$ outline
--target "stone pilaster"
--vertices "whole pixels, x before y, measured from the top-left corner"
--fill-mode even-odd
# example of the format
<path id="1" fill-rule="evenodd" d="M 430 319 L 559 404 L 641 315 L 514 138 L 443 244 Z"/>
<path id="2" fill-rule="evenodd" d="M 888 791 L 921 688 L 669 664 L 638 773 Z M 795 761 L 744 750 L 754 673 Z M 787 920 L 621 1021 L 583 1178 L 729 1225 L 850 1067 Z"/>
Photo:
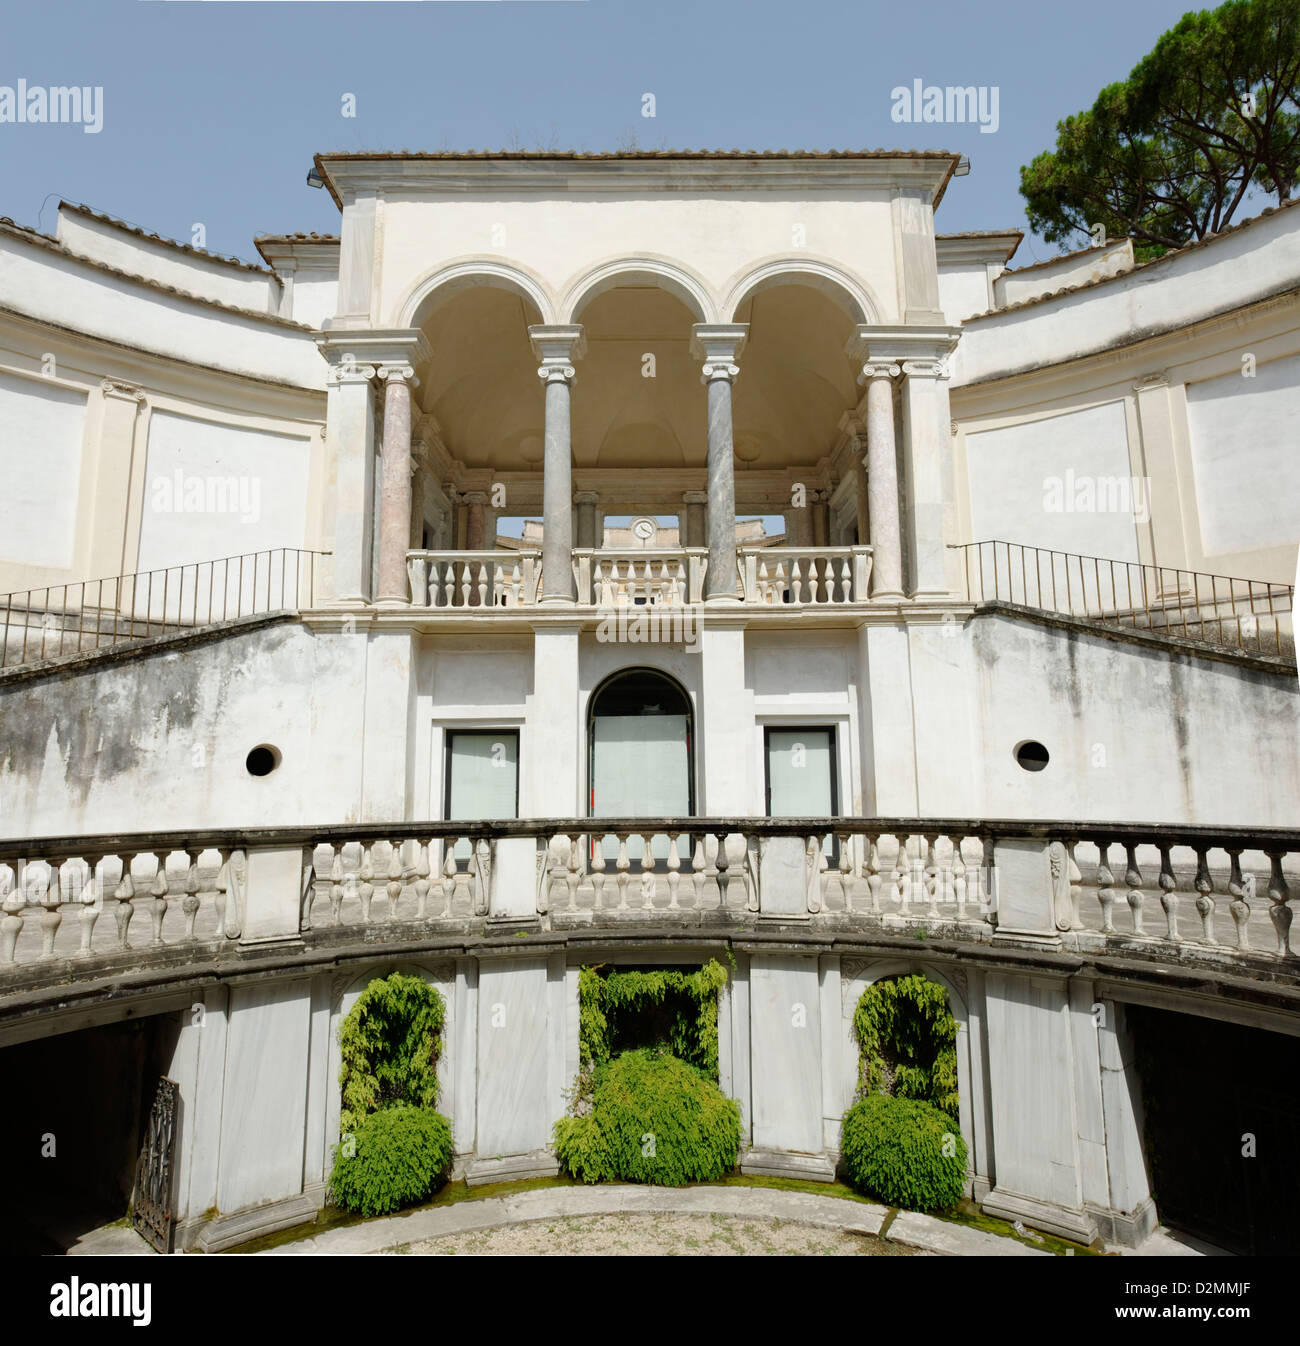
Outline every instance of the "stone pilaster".
<path id="1" fill-rule="evenodd" d="M 707 462 L 708 466 L 708 537 L 709 559 L 705 585 L 706 601 L 729 603 L 740 602 L 735 525 L 734 455 L 731 384 L 740 371 L 736 361 L 749 329 L 746 324 L 702 325 L 693 327 L 692 352 L 703 361 L 702 378 L 708 390 Z"/>
<path id="2" fill-rule="evenodd" d="M 866 363 L 858 381 L 867 385 L 867 508 L 869 528 L 868 539 L 873 550 L 871 597 L 883 599 L 897 599 L 903 597 L 901 525 L 899 507 L 897 456 L 893 396 L 893 379 L 900 373 L 897 365 L 879 361 Z"/>
<path id="3" fill-rule="evenodd" d="M 949 594 L 945 529 L 946 499 L 952 487 L 944 479 L 951 476 L 951 428 L 946 365 L 937 359 L 906 360 L 903 364 L 902 406 L 907 489 L 909 565 L 914 598 L 942 597 Z"/>
<path id="4" fill-rule="evenodd" d="M 575 597 L 572 569 L 572 483 L 571 390 L 576 374 L 572 361 L 582 356 L 586 346 L 581 326 L 538 326 L 528 328 L 533 349 L 541 362 L 538 373 L 545 387 L 542 586 L 541 602 L 545 604 L 571 604 Z"/>

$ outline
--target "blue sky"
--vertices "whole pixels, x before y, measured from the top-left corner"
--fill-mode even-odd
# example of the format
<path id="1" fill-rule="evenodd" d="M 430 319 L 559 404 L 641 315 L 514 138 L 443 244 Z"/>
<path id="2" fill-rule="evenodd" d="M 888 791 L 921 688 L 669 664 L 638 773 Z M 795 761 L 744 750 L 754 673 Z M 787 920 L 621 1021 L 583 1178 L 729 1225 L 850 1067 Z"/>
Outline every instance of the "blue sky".
<path id="1" fill-rule="evenodd" d="M 251 240 L 256 232 L 337 231 L 338 214 L 327 194 L 304 185 L 312 154 L 318 150 L 536 148 L 612 150 L 635 140 L 642 148 L 942 148 L 969 155 L 972 175 L 953 182 L 937 218 L 942 232 L 1025 225 L 1017 187 L 1019 166 L 1054 143 L 1056 121 L 1091 104 L 1102 85 L 1123 77 L 1187 8 L 1186 0 L 1089 0 L 1086 5 L 1044 5 L 1041 0 L 942 0 L 906 5 L 876 0 L 381 0 L 360 3 L 331 0 L 45 0 L 40 5 L 7 0 L 0 56 L 0 86 L 91 85 L 103 88 L 103 128 L 95 135 L 76 125 L 0 124 L 0 214 L 51 231 L 59 195 L 186 242 L 201 222 L 209 249 L 256 260 Z M 927 84 L 998 87 L 1000 125 L 991 135 L 972 125 L 897 124 L 891 120 L 891 90 L 919 78 Z M 1057 250 L 1028 238 L 1015 260 L 1021 266 Z M 655 118 L 641 116 L 645 93 L 655 94 Z M 342 116 L 344 94 L 355 95 L 356 117 Z"/>

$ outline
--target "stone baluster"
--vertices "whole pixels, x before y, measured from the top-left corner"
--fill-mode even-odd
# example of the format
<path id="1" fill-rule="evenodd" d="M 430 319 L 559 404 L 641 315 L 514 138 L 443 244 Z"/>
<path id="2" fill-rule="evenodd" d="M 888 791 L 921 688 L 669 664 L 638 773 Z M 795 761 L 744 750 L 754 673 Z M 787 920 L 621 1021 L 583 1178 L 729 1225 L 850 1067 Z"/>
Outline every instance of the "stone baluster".
<path id="1" fill-rule="evenodd" d="M 966 921 L 967 884 L 966 867 L 962 851 L 962 847 L 965 837 L 958 835 L 952 838 L 953 847 L 951 864 L 952 876 L 952 890 L 956 911 L 956 918 L 958 922 Z"/>
<path id="2" fill-rule="evenodd" d="M 844 556 L 840 563 L 840 602 L 845 604 L 853 602 L 852 568 L 849 558 Z"/>
<path id="3" fill-rule="evenodd" d="M 626 895 L 629 878 L 630 861 L 628 854 L 628 845 L 629 833 L 619 832 L 617 836 L 619 846 L 616 864 L 618 889 L 619 893 L 618 912 L 624 912 L 628 910 Z"/>
<path id="4" fill-rule="evenodd" d="M 1066 849 L 1069 877 L 1070 917 L 1070 929 L 1078 931 L 1084 928 L 1080 907 L 1082 875 L 1076 857 L 1077 839 L 1072 838 L 1066 842 Z"/>
<path id="5" fill-rule="evenodd" d="M 197 918 L 201 906 L 199 864 L 200 850 L 185 851 L 188 864 L 183 887 L 184 896 L 181 901 L 181 908 L 185 921 L 184 938 L 189 941 L 195 940 Z"/>
<path id="6" fill-rule="evenodd" d="M 492 842 L 485 837 L 471 838 L 471 850 L 470 870 L 472 878 L 473 905 L 474 915 L 485 916 L 489 914 L 491 896 Z"/>
<path id="7" fill-rule="evenodd" d="M 102 909 L 99 897 L 98 865 L 103 859 L 102 855 L 93 854 L 85 858 L 85 875 L 78 897 L 80 904 L 79 920 L 80 928 L 80 939 L 77 954 L 81 957 L 89 956 L 93 950 L 93 939 L 94 929 Z"/>
<path id="8" fill-rule="evenodd" d="M 582 865 L 581 834 L 576 833 L 567 835 L 568 849 L 567 871 L 565 877 L 568 893 L 568 908 L 570 912 L 577 912 L 577 897 L 583 870 Z"/>
<path id="9" fill-rule="evenodd" d="M 398 907 L 403 887 L 403 869 L 401 855 L 401 840 L 389 840 L 389 858 L 387 872 L 388 881 L 385 889 L 388 900 L 387 920 L 392 921 L 397 919 Z"/>
<path id="10" fill-rule="evenodd" d="M 1250 906 L 1246 896 L 1248 886 L 1243 877 L 1240 865 L 1240 850 L 1228 851 L 1230 862 L 1230 874 L 1228 882 L 1228 888 L 1232 898 L 1229 909 L 1235 928 L 1238 949 L 1246 950 L 1251 948 L 1248 924 L 1250 915 Z"/>
<path id="11" fill-rule="evenodd" d="M 449 559 L 443 563 L 442 575 L 443 607 L 452 607 L 457 606 L 456 599 L 456 563 L 453 559 Z"/>
<path id="12" fill-rule="evenodd" d="M 894 860 L 888 874 L 888 885 L 886 891 L 886 903 L 892 915 L 895 909 L 900 916 L 905 910 L 905 892 L 908 881 L 905 848 L 907 839 L 905 835 L 895 835 L 893 839 L 895 843 Z"/>
<path id="13" fill-rule="evenodd" d="M 41 935 L 42 939 L 41 958 L 49 958 L 53 956 L 54 943 L 62 918 L 60 907 L 61 900 L 60 879 L 62 860 L 55 859 L 39 863 L 45 874 L 37 872 L 36 883 L 37 890 L 36 903 L 43 908 L 40 918 Z"/>
<path id="14" fill-rule="evenodd" d="M 696 843 L 692 860 L 692 881 L 694 888 L 694 907 L 697 911 L 703 908 L 703 894 L 707 864 L 707 860 L 703 833 L 696 838 Z"/>
<path id="15" fill-rule="evenodd" d="M 150 890 L 151 897 L 149 903 L 151 923 L 151 945 L 163 944 L 162 932 L 167 906 L 169 888 L 166 870 L 167 853 L 159 853 L 157 857 L 157 866 Z"/>
<path id="16" fill-rule="evenodd" d="M 932 920 L 938 920 L 942 917 L 937 904 L 940 896 L 940 873 L 935 850 L 937 834 L 925 834 L 923 838 L 924 846 L 924 883 L 928 900 L 927 915 Z"/>
<path id="17" fill-rule="evenodd" d="M 640 863 L 640 887 L 641 905 L 648 912 L 654 912 L 654 894 L 655 890 L 653 844 L 653 834 L 642 834 L 642 853 Z"/>
<path id="18" fill-rule="evenodd" d="M 357 877 L 358 881 L 356 891 L 361 909 L 361 919 L 363 924 L 369 924 L 372 901 L 374 890 L 373 846 L 361 841 Z"/>
<path id="19" fill-rule="evenodd" d="M 429 562 L 425 557 L 409 557 L 407 563 L 407 568 L 413 606 L 426 607 L 430 605 Z"/>
<path id="20" fill-rule="evenodd" d="M 1214 929 L 1214 923 L 1216 908 L 1213 886 L 1208 867 L 1207 848 L 1197 848 L 1197 868 L 1194 885 L 1198 895 L 1195 901 L 1195 906 L 1202 925 L 1202 938 L 1205 943 L 1212 945 L 1217 944 L 1217 936 Z"/>
<path id="21" fill-rule="evenodd" d="M 1289 893 L 1282 867 L 1284 852 L 1269 852 L 1270 874 L 1268 893 L 1270 901 L 1269 917 L 1273 925 L 1277 941 L 1276 955 L 1282 959 L 1290 954 L 1289 941 L 1293 915 L 1288 905 Z"/>
<path id="22" fill-rule="evenodd" d="M 442 881 L 441 885 L 444 899 L 443 917 L 448 917 L 452 915 L 458 872 L 455 850 L 458 838 L 449 835 L 442 838 L 443 859 L 441 867 Z"/>
<path id="23" fill-rule="evenodd" d="M 1127 861 L 1125 875 L 1125 883 L 1128 889 L 1126 899 L 1131 911 L 1132 933 L 1139 937 L 1146 937 L 1144 926 L 1144 912 L 1145 896 L 1142 890 L 1142 877 L 1136 859 L 1136 844 L 1125 843 Z"/>
<path id="24" fill-rule="evenodd" d="M 867 883 L 870 902 L 870 913 L 877 918 L 881 915 L 880 890 L 882 882 L 878 844 L 880 836 L 872 834 L 866 838 L 866 850 L 863 875 Z"/>
<path id="25" fill-rule="evenodd" d="M 606 881 L 606 862 L 604 854 L 604 836 L 592 835 L 592 846 L 591 875 L 593 890 L 593 911 L 599 914 L 602 910 L 604 885 Z"/>
<path id="26" fill-rule="evenodd" d="M 807 911 L 811 914 L 821 913 L 825 906 L 827 875 L 821 837 L 814 835 L 805 838 L 805 869 L 806 881 L 805 886 Z"/>
<path id="27" fill-rule="evenodd" d="M 0 906 L 5 914 L 0 920 L 0 964 L 11 964 L 15 962 L 16 945 L 24 924 L 23 912 L 25 897 L 21 884 L 15 881 L 13 865 L 0 865 Z"/>
<path id="28" fill-rule="evenodd" d="M 671 830 L 668 834 L 669 846 L 667 861 L 667 879 L 670 896 L 669 910 L 676 912 L 679 908 L 678 890 L 680 882 L 680 856 L 678 848 L 679 833 Z"/>
<path id="29" fill-rule="evenodd" d="M 1177 921 L 1179 899 L 1175 877 L 1171 866 L 1169 845 L 1160 845 L 1161 868 L 1158 881 L 1161 892 L 1160 903 L 1166 919 L 1167 930 L 1166 935 L 1168 939 L 1175 942 L 1179 941 Z"/>
<path id="30" fill-rule="evenodd" d="M 1097 877 L 1098 887 L 1098 896 L 1102 919 L 1102 933 L 1109 935 L 1114 933 L 1113 910 L 1115 895 L 1113 887 L 1114 877 L 1109 865 L 1110 841 L 1097 841 L 1099 857 Z"/>
<path id="31" fill-rule="evenodd" d="M 909 836 L 908 841 L 909 871 L 908 900 L 910 905 L 918 909 L 927 897 L 925 843 L 926 839 L 921 836 Z"/>
<path id="32" fill-rule="evenodd" d="M 344 885 L 345 873 L 342 856 L 344 847 L 343 843 L 330 845 L 332 857 L 329 874 L 329 892 L 330 924 L 338 927 L 341 917 L 341 911 L 344 895 Z"/>
<path id="33" fill-rule="evenodd" d="M 721 911 L 727 907 L 730 878 L 729 861 L 727 856 L 726 843 L 728 834 L 724 831 L 716 834 L 717 845 L 716 866 L 716 880 L 718 888 L 719 898 L 718 906 Z"/>
<path id="34" fill-rule="evenodd" d="M 838 877 L 846 914 L 852 912 L 852 901 L 850 889 L 853 862 L 851 833 L 837 831 L 836 836 L 839 845 L 838 866 Z"/>
<path id="35" fill-rule="evenodd" d="M 416 920 L 426 920 L 431 869 L 429 855 L 429 848 L 432 843 L 432 837 L 416 840 L 416 853 L 414 869 L 414 886 L 417 902 Z"/>

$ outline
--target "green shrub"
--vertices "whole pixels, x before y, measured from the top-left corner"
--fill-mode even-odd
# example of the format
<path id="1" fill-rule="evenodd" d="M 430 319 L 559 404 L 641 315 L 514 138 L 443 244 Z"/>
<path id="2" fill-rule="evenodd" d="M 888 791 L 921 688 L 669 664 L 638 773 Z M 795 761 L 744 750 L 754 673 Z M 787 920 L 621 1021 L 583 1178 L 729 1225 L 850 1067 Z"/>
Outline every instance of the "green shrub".
<path id="1" fill-rule="evenodd" d="M 925 1102 L 947 1114 L 952 1124 L 958 1122 L 958 1093 L 956 1052 L 957 1024 L 950 1010 L 944 988 L 919 974 L 876 981 L 863 992 L 852 1021 L 860 1050 L 860 1093 L 883 1094 Z"/>
<path id="2" fill-rule="evenodd" d="M 624 1046 L 635 1048 L 650 1044 L 634 1041 L 655 1019 L 660 1020 L 660 1043 L 680 1059 L 698 1067 L 716 1081 L 718 1077 L 718 993 L 728 980 L 725 968 L 713 959 L 694 972 L 684 972 L 676 969 L 614 970 L 603 977 L 595 967 L 582 967 L 579 976 L 580 1055 L 585 1069 L 605 1064 L 618 1051 L 620 1038 Z"/>
<path id="3" fill-rule="evenodd" d="M 740 1144 L 740 1110 L 702 1070 L 657 1049 L 631 1050 L 594 1070 L 590 1112 L 561 1119 L 555 1125 L 555 1153 L 570 1174 L 583 1182 L 622 1181 L 681 1186 L 689 1182 L 713 1180 L 735 1168 Z"/>
<path id="4" fill-rule="evenodd" d="M 417 976 L 395 972 L 368 985 L 340 1027 L 342 1105 L 339 1124 L 343 1133 L 355 1131 L 365 1116 L 400 1102 L 423 1108 L 433 1107 L 438 1098 L 437 1063 L 445 1014 L 444 1001 L 438 990 Z"/>
<path id="5" fill-rule="evenodd" d="M 925 1103 L 881 1094 L 870 1094 L 855 1103 L 844 1116 L 841 1137 L 841 1154 L 852 1183 L 859 1191 L 883 1200 L 886 1204 L 916 1210 L 942 1209 L 953 1205 L 962 1197 L 967 1155 L 965 1144 L 951 1119 L 943 1112 Z"/>
<path id="6" fill-rule="evenodd" d="M 363 1118 L 352 1133 L 353 1144 L 343 1143 L 336 1153 L 330 1184 L 335 1204 L 366 1216 L 383 1215 L 424 1200 L 441 1182 L 451 1165 L 452 1137 L 448 1120 L 432 1109 L 398 1103 Z"/>

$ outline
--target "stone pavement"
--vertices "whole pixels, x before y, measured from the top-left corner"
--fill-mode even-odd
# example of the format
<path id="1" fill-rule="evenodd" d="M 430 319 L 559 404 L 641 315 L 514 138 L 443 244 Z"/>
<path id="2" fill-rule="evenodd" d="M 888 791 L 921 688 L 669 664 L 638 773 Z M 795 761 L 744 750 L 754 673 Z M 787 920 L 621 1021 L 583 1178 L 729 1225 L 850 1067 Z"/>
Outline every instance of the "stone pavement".
<path id="1" fill-rule="evenodd" d="M 676 1189 L 614 1184 L 597 1186 L 540 1189 L 507 1196 L 471 1201 L 328 1231 L 269 1251 L 265 1255 L 373 1253 L 414 1242 L 522 1222 L 601 1214 L 632 1213 L 707 1214 L 797 1222 L 824 1229 L 880 1235 L 889 1212 L 885 1207 L 836 1197 L 760 1188 L 694 1188 Z M 952 1255 L 1049 1256 L 1015 1241 L 912 1212 L 900 1212 L 885 1232 L 884 1238 L 934 1253 Z"/>

